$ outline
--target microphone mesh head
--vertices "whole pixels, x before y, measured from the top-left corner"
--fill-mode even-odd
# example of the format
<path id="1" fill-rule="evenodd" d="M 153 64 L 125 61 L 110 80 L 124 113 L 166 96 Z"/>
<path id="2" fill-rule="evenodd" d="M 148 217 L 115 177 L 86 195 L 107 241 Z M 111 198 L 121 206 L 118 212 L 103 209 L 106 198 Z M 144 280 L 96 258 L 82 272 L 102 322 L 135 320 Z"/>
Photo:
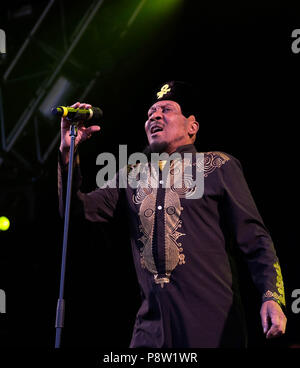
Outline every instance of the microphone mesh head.
<path id="1" fill-rule="evenodd" d="M 93 115 L 92 118 L 88 121 L 91 123 L 99 123 L 101 120 L 103 116 L 103 111 L 99 108 L 95 107 L 91 109 L 93 110 Z"/>
<path id="2" fill-rule="evenodd" d="M 63 113 L 62 108 L 61 110 L 58 106 L 57 108 L 52 108 L 51 111 L 52 114 L 55 115 L 61 116 Z"/>

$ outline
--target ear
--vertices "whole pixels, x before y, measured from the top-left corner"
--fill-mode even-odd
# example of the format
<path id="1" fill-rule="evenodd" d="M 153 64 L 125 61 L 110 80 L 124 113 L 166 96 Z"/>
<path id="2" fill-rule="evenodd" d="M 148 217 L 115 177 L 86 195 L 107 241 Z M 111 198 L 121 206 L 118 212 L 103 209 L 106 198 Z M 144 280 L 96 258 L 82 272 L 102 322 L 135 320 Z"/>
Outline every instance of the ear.
<path id="1" fill-rule="evenodd" d="M 190 136 L 196 135 L 199 129 L 199 124 L 196 120 L 195 116 L 194 115 L 190 115 L 187 120 L 188 120 L 188 132 Z"/>

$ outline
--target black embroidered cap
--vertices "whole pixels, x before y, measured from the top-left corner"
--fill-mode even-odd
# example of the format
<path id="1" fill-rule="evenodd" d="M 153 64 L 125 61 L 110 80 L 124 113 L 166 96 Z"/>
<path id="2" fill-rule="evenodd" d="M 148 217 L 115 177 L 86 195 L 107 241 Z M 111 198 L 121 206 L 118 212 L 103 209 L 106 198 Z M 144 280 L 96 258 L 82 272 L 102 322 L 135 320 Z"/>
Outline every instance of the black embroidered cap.
<path id="1" fill-rule="evenodd" d="M 170 81 L 163 84 L 155 91 L 155 95 L 153 97 L 152 104 L 162 100 L 171 100 L 176 102 L 180 105 L 183 115 L 187 117 L 193 114 L 196 114 L 197 110 L 197 106 L 196 95 L 194 87 L 190 84 L 182 81 Z"/>

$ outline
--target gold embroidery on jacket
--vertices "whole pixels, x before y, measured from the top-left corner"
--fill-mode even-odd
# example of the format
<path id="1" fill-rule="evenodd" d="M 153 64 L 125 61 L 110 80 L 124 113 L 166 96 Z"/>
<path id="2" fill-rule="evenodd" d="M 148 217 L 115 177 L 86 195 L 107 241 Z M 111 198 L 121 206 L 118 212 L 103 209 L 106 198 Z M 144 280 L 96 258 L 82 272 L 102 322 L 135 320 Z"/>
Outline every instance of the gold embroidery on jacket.
<path id="1" fill-rule="evenodd" d="M 163 287 L 164 283 L 168 283 L 172 272 L 178 264 L 185 264 L 185 257 L 183 253 L 182 243 L 178 243 L 178 238 L 186 234 L 178 231 L 182 224 L 180 217 L 182 208 L 180 204 L 180 200 L 178 194 L 169 189 L 166 189 L 165 204 L 164 204 L 165 238 L 165 273 L 164 277 L 158 277 L 158 273 L 153 255 L 153 237 L 155 213 L 155 208 L 157 189 L 152 189 L 154 190 L 142 199 L 139 211 L 139 217 L 141 222 L 140 229 L 142 236 L 138 239 L 143 243 L 143 247 L 140 249 L 141 261 L 141 265 L 153 274 L 155 282 Z M 135 197 L 142 198 L 141 191 L 139 192 Z"/>
<path id="2" fill-rule="evenodd" d="M 181 212 L 183 209 L 180 203 L 179 195 L 168 188 L 166 190 L 164 207 L 165 235 L 165 269 L 167 275 L 171 275 L 171 273 L 175 268 L 179 264 L 185 264 L 185 257 L 182 251 L 183 251 L 182 244 L 178 242 L 178 238 L 185 235 L 185 234 L 178 231 L 182 224 L 182 222 L 180 219 Z"/>
<path id="3" fill-rule="evenodd" d="M 192 165 L 193 162 L 185 160 L 179 161 L 175 160 L 171 163 L 167 180 L 170 186 L 165 189 L 164 211 L 165 239 L 165 275 L 159 275 L 156 266 L 153 254 L 153 238 L 156 203 L 157 189 L 151 186 L 151 180 L 150 176 L 146 179 L 147 185 L 143 182 L 138 182 L 138 186 L 132 199 L 135 204 L 140 205 L 138 214 L 140 221 L 140 231 L 142 235 L 139 239 L 143 245 L 140 249 L 141 265 L 153 274 L 155 283 L 160 284 L 162 288 L 165 283 L 169 283 L 172 271 L 179 265 L 183 265 L 186 261 L 182 245 L 178 240 L 181 236 L 187 235 L 177 230 L 182 227 L 182 221 L 180 218 L 182 210 L 180 199 L 189 197 L 194 192 L 195 188 L 187 186 L 183 182 L 179 184 L 178 180 L 183 180 L 180 174 L 184 169 L 184 165 Z M 204 159 L 196 163 L 197 170 L 206 172 L 204 174 L 205 178 L 217 168 L 219 168 L 230 159 L 227 155 L 219 152 L 209 152 L 204 154 Z M 133 178 L 137 180 L 138 171 L 143 169 L 138 165 L 128 173 L 128 179 Z M 156 173 L 152 172 L 153 180 L 158 180 Z M 185 180 L 192 181 L 192 174 L 190 178 L 185 175 Z"/>
<path id="4" fill-rule="evenodd" d="M 157 189 L 150 186 L 151 180 L 149 177 L 147 187 L 144 182 L 139 183 L 134 195 L 132 199 L 135 204 L 140 204 L 139 212 L 141 237 L 139 239 L 143 245 L 140 249 L 141 265 L 153 274 L 155 283 L 160 284 L 162 288 L 165 283 L 169 283 L 171 274 L 177 265 L 181 265 L 185 263 L 185 258 L 181 244 L 182 243 L 178 243 L 178 238 L 184 235 L 186 235 L 178 231 L 182 224 L 180 217 L 182 209 L 179 196 L 175 189 L 166 188 L 164 206 L 165 247 L 165 275 L 158 275 L 158 273 L 153 254 L 153 242 L 154 222 L 155 218 Z M 138 173 L 134 169 L 128 176 L 135 177 Z M 174 165 L 170 165 L 174 170 Z M 169 175 L 173 177 L 174 173 Z"/>
<path id="5" fill-rule="evenodd" d="M 154 228 L 155 210 L 156 196 L 157 190 L 153 188 L 153 191 L 144 197 L 141 204 L 139 211 L 139 217 L 141 222 L 140 229 L 142 236 L 139 240 L 143 243 L 143 247 L 140 250 L 141 259 L 141 263 L 142 267 L 147 268 L 153 275 L 158 274 L 153 255 L 153 251 L 152 247 L 153 243 L 153 234 Z"/>
<path id="6" fill-rule="evenodd" d="M 197 165 L 198 170 L 204 170 L 204 177 L 206 177 L 211 173 L 217 168 L 219 168 L 228 161 L 231 159 L 225 154 L 221 152 L 213 151 L 215 152 L 206 152 L 204 155 L 204 163 L 201 159 L 197 161 L 196 165 Z"/>
<path id="7" fill-rule="evenodd" d="M 185 158 L 184 160 L 180 161 L 174 160 L 170 166 L 170 189 L 178 194 L 179 198 L 188 198 L 194 194 L 196 187 L 192 186 L 193 180 L 192 174 L 185 173 L 185 167 L 192 166 L 191 160 Z"/>
<path id="8" fill-rule="evenodd" d="M 284 287 L 282 275 L 280 266 L 278 262 L 277 262 L 273 265 L 276 271 L 277 276 L 276 277 L 276 282 L 277 292 L 271 292 L 269 289 L 268 291 L 264 293 L 263 297 L 265 298 L 269 298 L 272 297 L 279 301 L 281 304 L 285 306 L 286 305 L 285 298 Z"/>

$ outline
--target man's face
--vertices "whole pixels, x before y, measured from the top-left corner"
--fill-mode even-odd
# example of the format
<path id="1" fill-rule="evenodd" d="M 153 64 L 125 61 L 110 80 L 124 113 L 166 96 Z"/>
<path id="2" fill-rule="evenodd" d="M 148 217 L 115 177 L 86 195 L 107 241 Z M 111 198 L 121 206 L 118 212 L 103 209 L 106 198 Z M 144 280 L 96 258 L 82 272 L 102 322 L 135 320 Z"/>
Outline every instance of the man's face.
<path id="1" fill-rule="evenodd" d="M 189 134 L 189 119 L 183 116 L 181 110 L 180 105 L 174 101 L 168 100 L 163 100 L 152 105 L 148 112 L 148 119 L 145 124 L 145 129 L 150 147 L 151 146 L 162 146 L 166 152 L 170 154 L 176 150 L 179 146 L 192 143 Z"/>

